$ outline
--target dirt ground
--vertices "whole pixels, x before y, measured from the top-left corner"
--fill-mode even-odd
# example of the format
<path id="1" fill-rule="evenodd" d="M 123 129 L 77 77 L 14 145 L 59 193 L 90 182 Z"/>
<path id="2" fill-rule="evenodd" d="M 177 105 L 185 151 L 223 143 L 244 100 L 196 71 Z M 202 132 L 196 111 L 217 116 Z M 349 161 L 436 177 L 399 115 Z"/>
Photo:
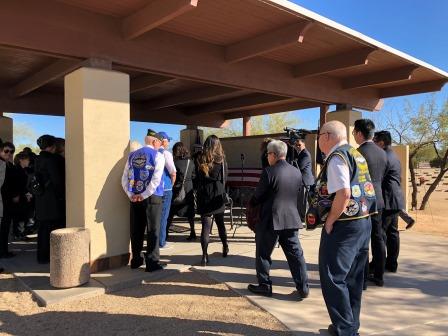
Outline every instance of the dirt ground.
<path id="1" fill-rule="evenodd" d="M 444 179 L 439 185 L 437 189 L 432 194 L 425 210 L 409 211 L 412 217 L 416 219 L 416 223 L 412 229 L 414 231 L 421 232 L 425 234 L 433 234 L 448 237 L 448 175 Z M 418 206 L 420 206 L 422 197 L 429 186 L 426 183 L 418 187 Z M 418 176 L 428 176 L 426 175 L 434 176 L 436 171 L 432 169 L 417 169 Z M 399 226 L 404 229 L 405 224 L 402 221 Z M 410 188 L 410 194 L 413 189 Z M 426 178 L 430 180 L 432 178 Z"/>
<path id="2" fill-rule="evenodd" d="M 291 336 L 290 332 L 272 316 L 238 295 L 223 284 L 216 283 L 205 275 L 194 271 L 188 271 L 154 282 L 122 291 L 70 303 L 54 305 L 48 308 L 40 307 L 33 301 L 30 293 L 23 288 L 10 274 L 0 274 L 0 335 L 84 335 L 228 335 L 259 335 L 263 336 L 274 335 Z"/>

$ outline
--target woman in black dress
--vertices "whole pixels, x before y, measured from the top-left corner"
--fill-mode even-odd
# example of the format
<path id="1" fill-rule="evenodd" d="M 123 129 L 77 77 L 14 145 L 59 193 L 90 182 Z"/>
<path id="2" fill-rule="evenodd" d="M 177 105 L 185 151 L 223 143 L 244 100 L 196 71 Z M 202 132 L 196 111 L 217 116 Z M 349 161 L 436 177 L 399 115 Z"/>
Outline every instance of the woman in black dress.
<path id="1" fill-rule="evenodd" d="M 196 166 L 197 172 L 196 177 L 197 199 L 198 212 L 201 216 L 202 229 L 201 234 L 201 245 L 203 254 L 201 264 L 204 266 L 208 264 L 209 260 L 207 251 L 210 238 L 209 237 L 213 216 L 216 222 L 223 247 L 222 256 L 226 257 L 229 251 L 227 240 L 227 235 L 224 223 L 225 197 L 224 198 L 225 191 L 224 184 L 227 168 L 225 160 L 225 155 L 219 139 L 214 135 L 210 135 L 204 142 L 203 152 L 198 156 Z"/>
<path id="2" fill-rule="evenodd" d="M 195 178 L 195 165 L 193 161 L 190 157 L 189 152 L 182 142 L 177 142 L 173 147 L 173 157 L 176 170 L 176 181 L 173 187 L 173 193 L 172 202 L 168 219 L 167 232 L 167 238 L 168 236 L 168 229 L 171 225 L 174 215 L 188 219 L 190 226 L 190 234 L 187 240 L 196 240 L 196 234 L 194 226 L 194 219 L 195 215 L 194 202 L 193 179 Z M 176 200 L 182 187 L 183 186 L 185 193 L 185 198 L 183 202 L 177 204 Z"/>

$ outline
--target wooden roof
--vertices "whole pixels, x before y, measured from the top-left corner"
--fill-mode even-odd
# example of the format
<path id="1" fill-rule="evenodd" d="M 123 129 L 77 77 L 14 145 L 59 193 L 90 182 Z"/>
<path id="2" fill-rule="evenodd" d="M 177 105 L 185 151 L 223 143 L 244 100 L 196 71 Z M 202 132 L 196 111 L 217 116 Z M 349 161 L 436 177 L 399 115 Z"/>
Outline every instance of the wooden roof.
<path id="1" fill-rule="evenodd" d="M 321 106 L 323 104 L 348 104 L 361 109 L 376 110 L 381 107 L 382 98 L 440 90 L 448 80 L 448 74 L 443 71 L 285 0 L 16 0 L 3 2 L 0 11 L 0 110 L 13 112 L 64 115 L 63 76 L 82 66 L 98 67 L 125 72 L 130 75 L 131 115 L 132 120 L 218 126 L 228 119 Z"/>

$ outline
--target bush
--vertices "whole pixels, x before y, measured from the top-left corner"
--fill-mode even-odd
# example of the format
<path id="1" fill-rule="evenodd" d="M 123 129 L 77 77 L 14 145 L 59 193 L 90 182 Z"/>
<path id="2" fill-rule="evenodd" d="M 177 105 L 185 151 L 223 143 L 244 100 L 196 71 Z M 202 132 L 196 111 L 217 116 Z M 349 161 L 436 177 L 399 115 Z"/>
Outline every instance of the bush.
<path id="1" fill-rule="evenodd" d="M 442 163 L 442 159 L 437 157 L 437 158 L 432 159 L 429 163 L 430 163 L 431 168 L 440 168 Z"/>

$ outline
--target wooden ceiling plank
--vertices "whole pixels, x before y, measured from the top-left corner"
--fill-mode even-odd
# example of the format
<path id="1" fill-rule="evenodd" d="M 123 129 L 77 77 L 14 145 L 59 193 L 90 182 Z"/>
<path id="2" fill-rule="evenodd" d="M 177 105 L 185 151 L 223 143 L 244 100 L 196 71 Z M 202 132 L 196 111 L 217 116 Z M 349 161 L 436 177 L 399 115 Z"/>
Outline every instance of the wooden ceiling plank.
<path id="1" fill-rule="evenodd" d="M 314 76 L 323 74 L 335 71 L 368 64 L 368 56 L 376 50 L 372 48 L 363 48 L 323 58 L 295 65 L 293 69 L 293 73 L 294 77 L 299 78 Z"/>
<path id="2" fill-rule="evenodd" d="M 156 75 L 143 75 L 131 80 L 130 87 L 130 93 L 134 93 L 142 91 L 150 88 L 156 86 L 177 80 L 174 78 L 164 76 Z"/>
<path id="3" fill-rule="evenodd" d="M 212 98 L 216 98 L 238 91 L 238 89 L 231 88 L 225 87 L 213 86 L 202 88 L 197 88 L 189 90 L 168 96 L 160 98 L 147 101 L 146 106 L 152 109 L 157 109 L 169 107 L 188 103 L 203 99 Z"/>
<path id="4" fill-rule="evenodd" d="M 371 73 L 359 76 L 348 78 L 342 80 L 342 89 L 351 89 L 367 87 L 380 84 L 392 83 L 394 82 L 410 80 L 413 72 L 419 67 L 416 65 L 408 65 L 402 67 L 391 69 L 383 70 L 375 73 Z"/>
<path id="5" fill-rule="evenodd" d="M 440 91 L 443 87 L 448 81 L 445 79 L 440 79 L 442 80 L 437 80 L 418 83 L 409 84 L 379 89 L 379 96 L 382 98 L 386 98 L 406 95 L 438 91 Z"/>
<path id="6" fill-rule="evenodd" d="M 61 59 L 56 61 L 48 66 L 40 70 L 34 74 L 28 77 L 13 87 L 9 91 L 9 95 L 14 98 L 20 97 L 25 95 L 41 87 L 46 84 L 71 72 L 75 70 L 81 66 L 81 63 L 78 61 L 63 59 Z"/>
<path id="7" fill-rule="evenodd" d="M 144 8 L 137 12 L 123 19 L 122 24 L 122 31 L 124 38 L 129 40 L 136 38 L 149 31 L 197 7 L 198 3 L 198 0 L 154 0 Z"/>
<path id="8" fill-rule="evenodd" d="M 313 108 L 321 106 L 322 104 L 318 102 L 306 101 L 298 101 L 300 102 L 295 102 L 282 104 L 270 107 L 254 109 L 249 109 L 242 111 L 227 113 L 223 115 L 226 120 L 242 118 L 245 117 L 263 115 L 276 113 L 287 112 L 304 109 Z"/>
<path id="9" fill-rule="evenodd" d="M 312 23 L 304 20 L 297 23 L 251 38 L 236 43 L 225 48 L 225 58 L 228 63 L 234 63 L 276 50 L 294 44 L 303 42 L 306 31 L 311 27 Z"/>
<path id="10" fill-rule="evenodd" d="M 292 98 L 286 97 L 276 96 L 257 93 L 253 93 L 240 97 L 226 100 L 221 102 L 208 104 L 202 106 L 194 107 L 189 108 L 184 110 L 185 114 L 195 116 L 203 114 L 224 112 L 228 111 L 230 112 L 231 110 L 253 106 L 259 106 L 264 104 L 268 104 L 286 100 L 290 100 Z"/>

